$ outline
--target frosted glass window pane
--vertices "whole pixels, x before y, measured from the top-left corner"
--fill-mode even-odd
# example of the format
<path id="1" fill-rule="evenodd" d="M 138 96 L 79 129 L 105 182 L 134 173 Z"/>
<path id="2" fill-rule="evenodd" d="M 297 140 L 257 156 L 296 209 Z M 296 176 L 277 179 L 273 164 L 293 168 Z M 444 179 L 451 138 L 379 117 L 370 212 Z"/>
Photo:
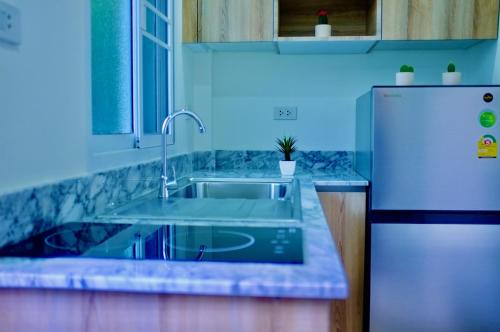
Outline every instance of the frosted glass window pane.
<path id="1" fill-rule="evenodd" d="M 131 66 L 132 62 L 131 41 L 132 24 L 131 19 L 131 5 L 129 1 L 117 0 L 92 0 L 92 112 L 93 134 L 127 134 L 132 133 L 132 77 Z"/>

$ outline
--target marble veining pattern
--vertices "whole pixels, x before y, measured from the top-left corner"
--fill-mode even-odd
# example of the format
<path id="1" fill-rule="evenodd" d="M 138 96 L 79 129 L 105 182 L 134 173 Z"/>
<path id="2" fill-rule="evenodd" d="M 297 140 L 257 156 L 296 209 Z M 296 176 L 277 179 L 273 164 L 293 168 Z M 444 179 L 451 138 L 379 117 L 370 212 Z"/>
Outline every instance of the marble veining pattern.
<path id="1" fill-rule="evenodd" d="M 215 153 L 212 151 L 200 151 L 198 152 L 194 152 L 193 155 L 193 167 L 192 165 L 193 170 L 197 170 L 214 171 L 215 169 L 216 162 L 215 157 Z"/>
<path id="2" fill-rule="evenodd" d="M 136 261 L 126 260 L 69 258 L 47 259 L 28 259 L 8 258 L 0 259 L 0 287 L 26 287 L 153 292 L 162 293 L 313 298 L 345 298 L 347 294 L 346 278 L 336 249 L 332 241 L 314 186 L 316 180 L 335 185 L 367 185 L 366 181 L 352 170 L 352 153 L 333 152 L 331 161 L 323 159 L 325 153 L 305 152 L 297 174 L 301 187 L 301 200 L 303 217 L 304 251 L 305 265 L 294 265 L 239 263 Z M 0 244 L 21 239 L 67 221 L 75 221 L 109 208 L 109 204 L 126 201 L 156 189 L 161 168 L 159 161 L 76 179 L 64 181 L 57 184 L 27 190 L 0 197 Z M 175 159 L 178 176 L 187 175 L 199 177 L 279 177 L 279 172 L 272 158 L 274 152 L 250 152 L 215 151 L 180 156 Z M 127 222 L 158 223 L 158 221 L 140 219 Z"/>
<path id="3" fill-rule="evenodd" d="M 0 246 L 26 238 L 44 231 L 54 226 L 70 221 L 78 220 L 85 216 L 93 215 L 105 211 L 114 205 L 119 204 L 154 190 L 158 190 L 162 164 L 157 161 L 99 173 L 86 177 L 71 179 L 48 185 L 27 189 L 22 191 L 0 196 Z M 177 176 L 184 176 L 192 172 L 192 155 L 180 155 L 172 158 L 170 162 L 176 167 Z"/>
<path id="4" fill-rule="evenodd" d="M 277 151 L 236 151 L 216 150 L 215 153 L 216 170 L 223 170 L 246 169 L 272 169 L 279 170 L 279 160 L 282 160 L 282 154 Z M 344 171 L 352 169 L 353 165 L 353 153 L 345 151 L 297 151 L 292 155 L 292 159 L 297 161 L 297 170 L 308 171 L 314 170 L 323 171 Z"/>

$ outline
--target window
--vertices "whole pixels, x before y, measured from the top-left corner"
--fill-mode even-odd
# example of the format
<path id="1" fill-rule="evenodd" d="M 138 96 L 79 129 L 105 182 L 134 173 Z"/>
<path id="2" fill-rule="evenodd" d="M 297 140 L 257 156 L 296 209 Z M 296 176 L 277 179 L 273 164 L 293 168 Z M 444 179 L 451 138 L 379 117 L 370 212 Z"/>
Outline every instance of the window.
<path id="1" fill-rule="evenodd" d="M 99 152 L 121 149 L 150 147 L 160 145 L 161 123 L 173 108 L 173 53 L 172 48 L 173 40 L 172 0 L 92 0 L 92 128 L 95 150 Z"/>
<path id="2" fill-rule="evenodd" d="M 132 73 L 132 51 L 131 47 L 132 35 L 132 7 L 124 0 L 92 0 L 91 22 L 92 52 L 92 127 L 94 135 L 115 134 L 133 134 L 133 116 L 132 112 L 133 94 L 132 84 L 133 80 Z"/>

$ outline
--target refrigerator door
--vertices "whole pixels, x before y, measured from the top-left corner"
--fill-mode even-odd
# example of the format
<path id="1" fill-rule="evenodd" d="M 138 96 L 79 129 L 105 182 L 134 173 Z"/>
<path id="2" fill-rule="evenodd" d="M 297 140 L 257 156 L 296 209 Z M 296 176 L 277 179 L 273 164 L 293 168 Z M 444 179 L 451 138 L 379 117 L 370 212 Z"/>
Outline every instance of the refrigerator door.
<path id="1" fill-rule="evenodd" d="M 372 224 L 371 243 L 370 296 L 370 332 L 404 331 L 409 332 L 439 332 L 500 331 L 500 225 L 449 225 L 427 224 L 381 224 Z"/>
<path id="2" fill-rule="evenodd" d="M 373 129 L 372 146 L 373 152 L 371 209 L 376 210 L 429 210 L 496 211 L 500 210 L 500 162 L 498 158 L 478 158 L 478 143 L 483 135 L 488 135 L 500 139 L 500 124 L 495 124 L 488 129 L 480 124 L 480 117 L 483 112 L 495 113 L 500 123 L 500 87 L 477 87 L 381 87 L 373 89 L 372 102 L 372 123 Z M 489 92 L 494 97 L 492 101 L 486 102 L 483 97 Z"/>

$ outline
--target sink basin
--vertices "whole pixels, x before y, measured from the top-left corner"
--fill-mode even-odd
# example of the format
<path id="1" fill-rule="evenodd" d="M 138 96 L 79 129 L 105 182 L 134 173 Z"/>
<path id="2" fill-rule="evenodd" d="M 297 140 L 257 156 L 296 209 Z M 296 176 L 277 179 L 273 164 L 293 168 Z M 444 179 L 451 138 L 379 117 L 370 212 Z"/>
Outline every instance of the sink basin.
<path id="1" fill-rule="evenodd" d="M 269 182 L 241 179 L 230 179 L 226 180 L 214 179 L 190 179 L 189 183 L 172 192 L 171 197 L 182 198 L 203 198 L 226 199 L 257 199 L 288 200 L 292 194 L 293 181 L 289 180 L 284 180 Z"/>
<path id="2" fill-rule="evenodd" d="M 280 222 L 297 222 L 301 220 L 301 210 L 300 193 L 298 180 L 288 179 L 249 179 L 192 178 L 179 180 L 178 188 L 170 191 L 170 197 L 166 200 L 159 199 L 156 192 L 131 201 L 100 216 L 104 218 L 129 218 L 175 220 L 203 220 L 218 221 L 237 220 L 241 221 Z"/>

